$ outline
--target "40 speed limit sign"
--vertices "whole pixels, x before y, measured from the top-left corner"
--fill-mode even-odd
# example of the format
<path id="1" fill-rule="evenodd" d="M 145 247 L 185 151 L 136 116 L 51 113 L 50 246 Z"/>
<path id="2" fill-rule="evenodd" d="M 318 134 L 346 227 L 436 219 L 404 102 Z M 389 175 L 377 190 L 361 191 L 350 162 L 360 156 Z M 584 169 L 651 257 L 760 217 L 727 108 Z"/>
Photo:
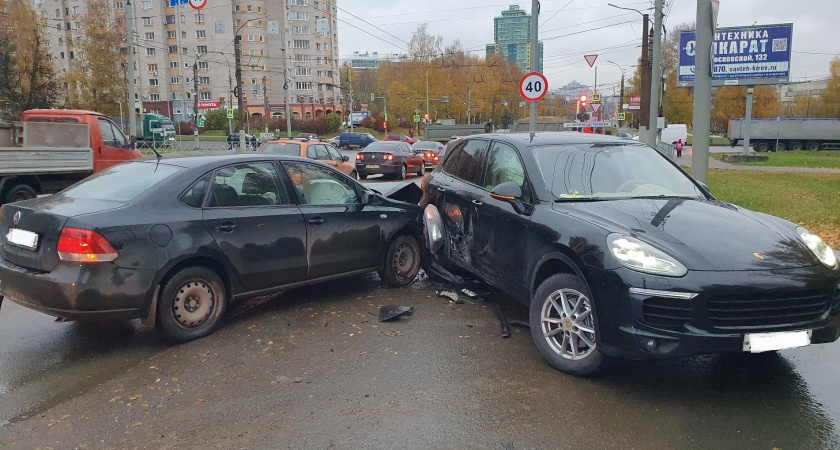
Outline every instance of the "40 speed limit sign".
<path id="1" fill-rule="evenodd" d="M 545 97 L 548 90 L 548 83 L 546 77 L 542 74 L 538 72 L 532 72 L 527 74 L 521 79 L 519 87 L 520 93 L 523 99 L 533 102 L 538 101 Z"/>

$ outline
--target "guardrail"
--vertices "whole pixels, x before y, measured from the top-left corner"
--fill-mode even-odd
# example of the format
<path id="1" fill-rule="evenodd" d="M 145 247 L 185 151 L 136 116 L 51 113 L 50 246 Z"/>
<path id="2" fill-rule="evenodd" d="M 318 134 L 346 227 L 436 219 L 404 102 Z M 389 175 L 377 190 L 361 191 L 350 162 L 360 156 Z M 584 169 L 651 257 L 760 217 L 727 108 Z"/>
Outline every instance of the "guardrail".
<path id="1" fill-rule="evenodd" d="M 659 143 L 656 148 L 659 152 L 673 160 L 675 156 L 675 150 L 673 144 L 663 143 Z"/>

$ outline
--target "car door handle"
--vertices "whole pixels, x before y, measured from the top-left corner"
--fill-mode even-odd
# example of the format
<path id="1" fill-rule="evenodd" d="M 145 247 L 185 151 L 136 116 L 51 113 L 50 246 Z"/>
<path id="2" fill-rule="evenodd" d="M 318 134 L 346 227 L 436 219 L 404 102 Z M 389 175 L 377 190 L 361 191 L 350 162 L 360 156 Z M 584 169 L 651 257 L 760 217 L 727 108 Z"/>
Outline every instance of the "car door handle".
<path id="1" fill-rule="evenodd" d="M 324 219 L 319 217 L 316 217 L 309 220 L 308 219 L 308 223 L 314 225 L 320 225 L 324 223 L 325 221 Z"/>
<path id="2" fill-rule="evenodd" d="M 235 224 L 229 223 L 225 223 L 215 228 L 219 231 L 227 233 L 233 232 L 237 227 Z"/>
<path id="3" fill-rule="evenodd" d="M 484 203 L 478 200 L 474 199 L 473 198 L 472 203 L 477 206 L 482 206 L 483 204 Z"/>
<path id="4" fill-rule="evenodd" d="M 440 192 L 446 192 L 446 188 L 442 187 L 438 186 L 440 187 L 437 187 L 437 190 Z"/>

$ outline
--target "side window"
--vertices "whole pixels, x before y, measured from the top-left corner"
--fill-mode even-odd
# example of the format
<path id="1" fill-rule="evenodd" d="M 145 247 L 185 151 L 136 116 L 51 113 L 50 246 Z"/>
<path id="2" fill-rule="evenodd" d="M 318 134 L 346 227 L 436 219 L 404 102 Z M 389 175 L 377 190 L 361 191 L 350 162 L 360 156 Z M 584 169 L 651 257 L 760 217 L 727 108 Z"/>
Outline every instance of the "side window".
<path id="1" fill-rule="evenodd" d="M 306 148 L 306 157 L 313 160 L 318 159 L 316 152 L 315 146 L 313 145 L 308 145 Z"/>
<path id="2" fill-rule="evenodd" d="M 114 123 L 109 123 L 113 129 L 113 133 L 115 138 L 115 146 L 124 148 L 128 148 L 128 142 L 122 132 Z"/>
<path id="3" fill-rule="evenodd" d="M 208 207 L 238 207 L 279 205 L 291 203 L 287 194 L 283 189 L 273 163 L 266 162 L 264 163 L 250 163 L 233 165 L 218 169 L 214 172 L 210 192 Z"/>
<path id="4" fill-rule="evenodd" d="M 337 161 L 342 162 L 343 158 L 341 154 L 331 146 L 325 146 L 326 149 L 329 154 L 334 161 Z"/>
<path id="5" fill-rule="evenodd" d="M 99 118 L 97 121 L 102 138 L 105 145 L 112 146 L 116 146 L 116 139 L 113 128 L 108 120 Z"/>
<path id="6" fill-rule="evenodd" d="M 338 173 L 329 168 L 318 165 L 296 162 L 284 162 L 283 165 L 287 171 L 296 189 L 301 205 L 329 205 L 352 204 L 361 203 L 352 184 Z"/>
<path id="7" fill-rule="evenodd" d="M 487 141 L 473 139 L 467 141 L 462 150 L 459 158 L 457 166 L 453 175 L 465 181 L 475 185 L 481 185 L 481 173 L 483 157 L 488 144 Z"/>
<path id="8" fill-rule="evenodd" d="M 179 197 L 179 200 L 186 205 L 195 208 L 200 208 L 203 204 L 206 193 L 210 184 L 211 174 L 208 173 L 195 182 L 194 182 L 192 186 Z"/>
<path id="9" fill-rule="evenodd" d="M 458 162 L 464 143 L 460 143 L 451 150 L 448 155 L 444 162 L 443 170 L 448 173 L 454 175 L 457 167 Z"/>
<path id="10" fill-rule="evenodd" d="M 325 146 L 320 144 L 315 146 L 314 145 L 317 158 L 317 159 L 322 160 L 330 160 L 331 158 Z"/>
<path id="11" fill-rule="evenodd" d="M 506 144 L 498 142 L 494 142 L 492 147 L 488 154 L 487 164 L 483 182 L 483 186 L 488 190 L 491 190 L 501 183 L 508 182 L 514 182 L 522 188 L 523 199 L 526 203 L 530 203 L 531 199 L 524 168 L 516 150 L 512 147 Z"/>

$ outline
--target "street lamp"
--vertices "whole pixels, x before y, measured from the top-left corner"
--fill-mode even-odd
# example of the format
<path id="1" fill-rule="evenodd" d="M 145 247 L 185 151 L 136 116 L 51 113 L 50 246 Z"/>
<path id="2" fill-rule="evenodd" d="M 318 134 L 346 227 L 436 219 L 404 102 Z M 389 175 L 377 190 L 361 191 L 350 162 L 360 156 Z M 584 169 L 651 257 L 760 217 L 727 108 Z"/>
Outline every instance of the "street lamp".
<path id="1" fill-rule="evenodd" d="M 624 108 L 623 105 L 625 81 L 625 72 L 623 67 L 617 63 L 607 59 L 607 62 L 617 66 L 620 70 L 622 74 L 621 78 L 620 93 L 620 97 L 619 110 L 623 112 Z"/>

